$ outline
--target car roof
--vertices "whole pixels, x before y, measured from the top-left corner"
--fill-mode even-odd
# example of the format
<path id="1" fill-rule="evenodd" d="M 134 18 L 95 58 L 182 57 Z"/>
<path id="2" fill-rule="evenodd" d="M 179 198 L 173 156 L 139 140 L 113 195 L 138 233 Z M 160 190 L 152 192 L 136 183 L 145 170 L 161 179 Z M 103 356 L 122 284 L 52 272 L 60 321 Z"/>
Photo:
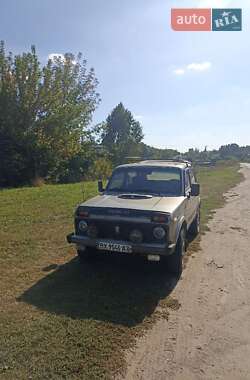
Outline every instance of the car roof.
<path id="1" fill-rule="evenodd" d="M 157 167 L 172 167 L 184 169 L 191 166 L 191 163 L 187 161 L 161 160 L 144 160 L 146 161 L 135 162 L 137 163 L 126 164 L 118 166 L 118 168 L 131 168 L 140 166 Z"/>

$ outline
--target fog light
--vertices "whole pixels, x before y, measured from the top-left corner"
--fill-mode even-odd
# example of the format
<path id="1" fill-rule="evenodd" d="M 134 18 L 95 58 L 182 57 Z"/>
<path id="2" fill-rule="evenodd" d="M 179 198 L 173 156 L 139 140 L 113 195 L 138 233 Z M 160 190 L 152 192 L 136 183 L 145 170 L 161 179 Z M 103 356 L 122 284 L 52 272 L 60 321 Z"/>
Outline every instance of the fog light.
<path id="1" fill-rule="evenodd" d="M 164 228 L 162 227 L 155 227 L 153 231 L 153 233 L 154 237 L 158 240 L 162 240 L 166 235 L 166 232 Z"/>
<path id="2" fill-rule="evenodd" d="M 87 231 L 88 227 L 88 225 L 86 221 L 82 220 L 83 221 L 80 221 L 78 226 L 80 231 L 85 232 Z"/>
<path id="3" fill-rule="evenodd" d="M 141 243 L 143 240 L 143 235 L 141 231 L 135 229 L 135 230 L 132 231 L 129 236 L 130 240 L 134 243 Z"/>

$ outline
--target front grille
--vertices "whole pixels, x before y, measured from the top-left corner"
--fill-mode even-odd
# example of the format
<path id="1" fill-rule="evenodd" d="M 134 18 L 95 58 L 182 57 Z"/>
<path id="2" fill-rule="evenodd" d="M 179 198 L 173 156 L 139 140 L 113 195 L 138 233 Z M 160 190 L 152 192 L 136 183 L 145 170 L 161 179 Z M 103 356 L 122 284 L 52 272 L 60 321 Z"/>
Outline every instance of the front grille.
<path id="1" fill-rule="evenodd" d="M 130 241 L 129 236 L 132 230 L 137 229 L 141 231 L 143 235 L 143 243 L 163 243 L 166 241 L 166 237 L 162 240 L 158 240 L 154 238 L 153 233 L 153 228 L 160 224 L 148 223 L 138 223 L 114 221 L 97 220 L 93 220 L 89 219 L 90 220 L 86 220 L 90 226 L 96 226 L 98 231 L 97 238 Z M 77 222 L 76 225 L 76 229 L 78 234 L 83 235 L 87 234 L 79 231 L 77 227 Z"/>

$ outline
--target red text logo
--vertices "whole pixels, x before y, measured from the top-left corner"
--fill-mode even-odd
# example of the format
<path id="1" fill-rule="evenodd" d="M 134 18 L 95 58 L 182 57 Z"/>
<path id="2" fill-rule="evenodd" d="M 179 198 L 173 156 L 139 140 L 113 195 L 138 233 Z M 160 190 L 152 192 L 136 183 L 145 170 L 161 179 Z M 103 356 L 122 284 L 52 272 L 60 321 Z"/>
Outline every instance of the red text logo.
<path id="1" fill-rule="evenodd" d="M 187 9 L 181 8 L 176 9 L 171 9 L 171 25 L 173 30 L 178 31 L 211 31 L 211 9 L 203 9 L 191 8 Z"/>

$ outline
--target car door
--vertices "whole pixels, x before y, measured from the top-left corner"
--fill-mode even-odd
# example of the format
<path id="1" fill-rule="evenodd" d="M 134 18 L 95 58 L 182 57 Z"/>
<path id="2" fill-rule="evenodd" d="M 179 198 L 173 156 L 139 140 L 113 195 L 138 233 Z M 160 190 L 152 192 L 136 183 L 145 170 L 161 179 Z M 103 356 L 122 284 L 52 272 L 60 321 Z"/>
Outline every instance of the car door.
<path id="1" fill-rule="evenodd" d="M 199 207 L 199 196 L 193 196 L 191 195 L 189 199 L 190 199 L 190 216 L 191 224 L 194 219 L 197 213 L 197 211 Z M 188 170 L 188 174 L 190 178 L 190 183 L 191 185 L 197 182 L 192 168 L 189 168 Z"/>
<path id="2" fill-rule="evenodd" d="M 194 219 L 196 215 L 200 205 L 200 197 L 198 196 L 193 196 L 191 197 L 193 210 L 192 220 Z M 189 168 L 190 179 L 191 185 L 197 183 L 197 181 L 194 172 L 192 168 Z"/>
<path id="3" fill-rule="evenodd" d="M 189 169 L 188 167 L 185 171 L 185 175 L 184 179 L 185 187 L 186 205 L 185 210 L 186 215 L 186 219 L 188 226 L 189 227 L 192 222 L 193 221 L 195 212 L 194 211 L 195 208 L 194 197 L 191 196 L 191 178 Z"/>

